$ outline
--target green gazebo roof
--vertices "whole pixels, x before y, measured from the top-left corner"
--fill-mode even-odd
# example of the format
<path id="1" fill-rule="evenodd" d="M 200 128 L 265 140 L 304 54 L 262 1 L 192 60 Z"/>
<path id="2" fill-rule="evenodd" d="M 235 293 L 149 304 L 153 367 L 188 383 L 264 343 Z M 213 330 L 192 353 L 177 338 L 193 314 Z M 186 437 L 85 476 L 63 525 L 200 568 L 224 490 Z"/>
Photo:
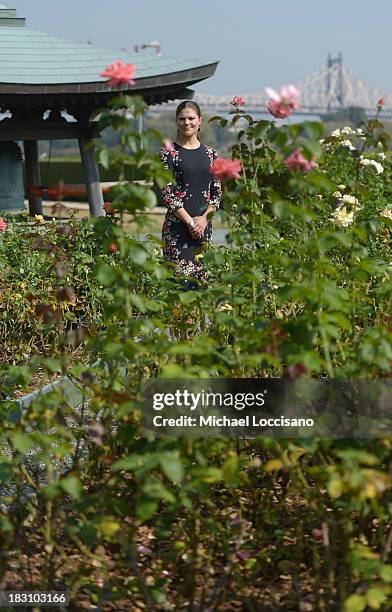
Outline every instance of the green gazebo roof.
<path id="1" fill-rule="evenodd" d="M 184 87 L 213 75 L 217 65 L 217 61 L 204 63 L 194 59 L 185 60 L 174 57 L 160 57 L 150 50 L 145 50 L 138 53 L 132 53 L 115 49 L 104 49 L 54 36 L 31 29 L 25 25 L 25 19 L 18 17 L 15 9 L 9 9 L 0 4 L 0 93 L 86 93 L 111 91 L 99 75 L 107 66 L 117 60 L 135 64 L 136 68 L 134 90 L 154 88 L 171 85 Z"/>

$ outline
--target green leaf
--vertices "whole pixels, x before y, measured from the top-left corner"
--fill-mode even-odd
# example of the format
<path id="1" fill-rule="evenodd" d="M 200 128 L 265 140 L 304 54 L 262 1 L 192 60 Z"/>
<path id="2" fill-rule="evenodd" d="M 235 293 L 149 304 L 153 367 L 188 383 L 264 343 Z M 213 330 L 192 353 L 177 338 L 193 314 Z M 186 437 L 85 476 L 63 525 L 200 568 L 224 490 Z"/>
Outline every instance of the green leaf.
<path id="1" fill-rule="evenodd" d="M 170 480 L 176 484 L 181 483 L 184 477 L 184 469 L 183 465 L 179 456 L 173 453 L 165 455 L 161 458 L 160 464 L 163 472 Z"/>
<path id="2" fill-rule="evenodd" d="M 327 489 L 330 496 L 334 499 L 338 498 L 343 494 L 344 486 L 343 480 L 341 478 L 338 474 L 333 474 L 327 486 Z"/>
<path id="3" fill-rule="evenodd" d="M 44 364 L 51 372 L 55 373 L 62 370 L 62 360 L 51 357 L 49 357 L 44 360 Z"/>
<path id="4" fill-rule="evenodd" d="M 251 130 L 252 135 L 255 139 L 264 134 L 267 129 L 271 124 L 271 122 L 267 120 L 261 120 L 256 122 Z"/>
<path id="5" fill-rule="evenodd" d="M 136 454 L 136 453 L 117 461 L 112 465 L 112 470 L 116 472 L 124 470 L 125 471 L 132 471 L 137 469 L 148 470 L 153 469 L 159 465 L 161 455 L 158 453 L 154 453 Z"/>
<path id="6" fill-rule="evenodd" d="M 152 588 L 150 592 L 152 598 L 154 602 L 158 604 L 162 604 L 166 601 L 167 597 L 164 589 L 162 589 Z"/>
<path id="7" fill-rule="evenodd" d="M 305 155 L 306 158 L 310 160 L 313 156 L 317 158 L 320 157 L 322 151 L 321 146 L 318 142 L 310 141 L 306 141 L 306 142 L 303 146 L 303 151 Z"/>
<path id="8" fill-rule="evenodd" d="M 125 471 L 130 471 L 142 465 L 142 458 L 137 455 L 133 455 L 119 460 L 115 462 L 112 466 L 112 471 L 116 472 L 124 470 Z"/>
<path id="9" fill-rule="evenodd" d="M 6 516 L 0 516 L 0 531 L 4 533 L 11 534 L 14 532 L 14 528 L 10 519 Z"/>
<path id="10" fill-rule="evenodd" d="M 135 264 L 141 265 L 146 261 L 148 254 L 144 246 L 140 245 L 135 242 L 128 246 L 128 254 L 132 260 Z"/>
<path id="11" fill-rule="evenodd" d="M 380 609 L 381 605 L 387 600 L 387 595 L 383 589 L 375 587 L 371 587 L 366 593 L 365 598 L 366 596 L 366 601 L 368 605 L 372 610 L 376 610 Z"/>
<path id="12" fill-rule="evenodd" d="M 377 456 L 369 452 L 364 450 L 352 449 L 344 449 L 337 452 L 336 455 L 344 460 L 348 462 L 352 465 L 357 463 L 372 467 L 378 464 L 380 460 Z"/>
<path id="13" fill-rule="evenodd" d="M 4 484 L 10 480 L 12 476 L 12 468 L 10 464 L 5 462 L 0 462 L 0 484 Z"/>
<path id="14" fill-rule="evenodd" d="M 34 444 L 30 437 L 26 434 L 21 432 L 18 432 L 13 435 L 13 442 L 15 447 L 19 452 L 23 454 L 25 453 L 32 448 Z"/>
<path id="15" fill-rule="evenodd" d="M 98 281 L 105 286 L 109 286 L 113 285 L 117 278 L 117 273 L 115 268 L 106 264 L 101 264 L 98 269 L 97 276 Z"/>
<path id="16" fill-rule="evenodd" d="M 156 312 L 160 311 L 161 307 L 161 305 L 155 301 L 153 300 L 147 300 L 146 298 L 145 303 L 145 305 L 148 310 L 152 312 Z"/>
<path id="17" fill-rule="evenodd" d="M 54 499 L 59 496 L 60 496 L 61 492 L 61 488 L 60 483 L 52 481 L 45 487 L 43 491 L 46 498 L 50 499 Z"/>
<path id="18" fill-rule="evenodd" d="M 158 499 L 166 501 L 170 503 L 175 503 L 176 499 L 172 492 L 166 487 L 160 481 L 155 479 L 156 480 L 148 480 L 143 487 L 143 492 L 147 498 Z"/>
<path id="19" fill-rule="evenodd" d="M 196 301 L 197 301 L 199 296 L 196 295 L 195 292 L 190 291 L 182 293 L 179 297 L 181 302 L 181 303 L 185 305 L 188 305 Z"/>
<path id="20" fill-rule="evenodd" d="M 353 594 L 347 598 L 344 604 L 343 608 L 344 612 L 362 612 L 366 607 L 366 601 L 365 597 L 357 594 Z"/>
<path id="21" fill-rule="evenodd" d="M 291 206 L 289 202 L 286 200 L 277 200 L 279 201 L 275 201 L 272 205 L 273 212 L 277 219 L 282 220 L 284 220 L 290 217 L 290 210 Z"/>
<path id="22" fill-rule="evenodd" d="M 223 117 L 216 115 L 209 118 L 208 123 L 217 122 L 219 122 L 222 128 L 223 127 L 226 125 L 227 125 L 228 121 L 223 118 Z"/>
<path id="23" fill-rule="evenodd" d="M 108 150 L 106 148 L 102 148 L 99 152 L 98 157 L 100 165 L 102 165 L 104 169 L 108 169 L 110 165 L 109 154 Z"/>
<path id="24" fill-rule="evenodd" d="M 279 128 L 272 128 L 268 133 L 268 139 L 275 144 L 276 144 L 277 147 L 281 148 L 285 147 L 286 144 L 288 139 L 288 135 L 287 132 Z"/>
<path id="25" fill-rule="evenodd" d="M 310 140 L 318 142 L 324 135 L 324 125 L 320 122 L 307 121 L 303 123 L 303 127 L 304 131 Z"/>
<path id="26" fill-rule="evenodd" d="M 129 299 L 133 306 L 134 306 L 141 312 L 146 312 L 146 306 L 144 300 L 141 296 L 134 293 L 129 293 Z"/>
<path id="27" fill-rule="evenodd" d="M 170 364 L 166 364 L 162 367 L 161 376 L 163 378 L 189 378 L 189 369 L 181 366 L 181 365 L 173 363 L 168 363 Z"/>
<path id="28" fill-rule="evenodd" d="M 222 470 L 223 478 L 226 486 L 233 486 L 238 483 L 239 469 L 239 460 L 237 456 L 231 456 L 226 459 L 223 465 Z"/>
<path id="29" fill-rule="evenodd" d="M 222 470 L 218 468 L 210 467 L 203 467 L 201 468 L 195 468 L 192 473 L 192 477 L 197 479 L 202 482 L 207 483 L 213 483 L 218 482 L 222 480 Z"/>
<path id="30" fill-rule="evenodd" d="M 71 497 L 76 500 L 80 499 L 82 495 L 82 487 L 79 478 L 75 476 L 71 475 L 61 480 L 60 484 L 64 492 L 68 494 Z"/>
<path id="31" fill-rule="evenodd" d="M 136 516 L 139 521 L 143 522 L 150 519 L 154 515 L 158 508 L 159 500 L 157 499 L 151 499 L 143 498 L 139 503 L 136 508 Z"/>
<path id="32" fill-rule="evenodd" d="M 390 583 L 392 583 L 392 565 L 388 564 L 383 564 L 379 570 L 379 574 L 381 579 L 385 582 Z"/>
<path id="33" fill-rule="evenodd" d="M 107 539 L 111 540 L 119 530 L 120 529 L 120 525 L 117 521 L 111 520 L 105 517 L 104 517 L 100 525 L 100 530 L 105 539 Z"/>

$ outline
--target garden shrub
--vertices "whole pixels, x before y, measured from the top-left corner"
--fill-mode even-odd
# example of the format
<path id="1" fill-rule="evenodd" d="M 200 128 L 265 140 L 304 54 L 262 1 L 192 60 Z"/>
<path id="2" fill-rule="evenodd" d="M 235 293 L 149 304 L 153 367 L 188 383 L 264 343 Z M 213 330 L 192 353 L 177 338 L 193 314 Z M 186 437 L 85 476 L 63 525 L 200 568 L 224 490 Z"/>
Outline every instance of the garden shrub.
<path id="1" fill-rule="evenodd" d="M 75 606 L 89 601 L 107 610 L 114 601 L 119 606 L 153 610 L 282 609 L 359 611 L 390 606 L 392 575 L 390 438 L 373 440 L 261 439 L 248 440 L 168 438 L 140 435 L 141 382 L 145 378 L 360 377 L 378 378 L 390 376 L 392 355 L 389 184 L 390 160 L 380 157 L 378 143 L 385 140 L 378 118 L 353 136 L 350 150 L 341 132 L 322 142 L 323 126 L 315 122 L 278 127 L 271 121 L 256 121 L 236 108 L 230 120 L 217 118 L 223 127 L 241 125 L 232 155 L 242 161 L 242 179 L 225 183 L 223 219 L 230 225 L 229 246 L 212 247 L 201 254 L 210 271 L 210 287 L 203 291 L 179 292 L 172 280 L 172 271 L 162 264 L 158 239 L 138 243 L 124 228 L 123 211 L 132 214 L 156 205 L 156 195 L 147 185 L 120 185 L 113 190 L 111 213 L 77 234 L 78 250 L 72 249 L 72 290 L 83 297 L 81 322 L 99 319 L 99 326 L 82 342 L 88 359 L 70 368 L 66 357 L 57 349 L 54 362 L 47 354 L 41 366 L 67 373 L 90 401 L 76 413 L 60 389 L 29 404 L 15 423 L 14 388 L 28 386 L 32 373 L 27 366 L 2 371 L 2 391 L 12 398 L 2 403 L 0 479 L 2 483 L 0 521 L 3 548 L 0 587 L 9 588 L 69 589 Z M 98 152 L 102 164 L 119 170 L 125 164 L 143 171 L 147 183 L 154 178 L 161 187 L 170 178 L 151 149 L 160 136 L 154 130 L 140 135 L 128 129 L 125 116 L 106 111 L 100 120 L 122 130 L 122 149 Z M 2 271 L 9 283 L 31 282 L 35 292 L 49 289 L 42 279 L 48 259 L 32 250 L 27 237 L 15 236 L 15 251 L 7 254 L 7 266 L 14 265 L 14 273 Z M 68 307 L 41 332 L 62 337 L 68 316 L 81 328 L 73 307 Z M 127 107 L 136 118 L 143 110 L 142 100 L 122 96 L 110 109 Z M 20 249 L 32 252 L 26 272 L 17 269 Z M 53 225 L 53 242 L 64 250 L 70 237 L 56 237 Z M 363 164 L 361 157 L 382 163 L 383 172 L 374 164 Z M 57 279 L 55 289 L 64 289 L 64 279 Z M 48 309 L 55 301 L 46 297 Z"/>

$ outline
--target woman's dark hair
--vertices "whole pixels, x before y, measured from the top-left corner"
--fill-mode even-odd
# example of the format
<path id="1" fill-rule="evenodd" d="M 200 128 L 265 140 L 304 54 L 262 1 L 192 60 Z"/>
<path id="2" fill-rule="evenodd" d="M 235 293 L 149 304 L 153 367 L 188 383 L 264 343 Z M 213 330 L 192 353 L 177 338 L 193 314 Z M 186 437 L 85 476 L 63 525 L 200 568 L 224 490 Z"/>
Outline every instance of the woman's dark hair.
<path id="1" fill-rule="evenodd" d="M 195 102 L 190 100 L 186 100 L 181 102 L 178 106 L 176 110 L 176 117 L 177 119 L 179 113 L 185 108 L 193 108 L 197 114 L 200 119 L 201 115 L 201 111 L 199 105 Z"/>

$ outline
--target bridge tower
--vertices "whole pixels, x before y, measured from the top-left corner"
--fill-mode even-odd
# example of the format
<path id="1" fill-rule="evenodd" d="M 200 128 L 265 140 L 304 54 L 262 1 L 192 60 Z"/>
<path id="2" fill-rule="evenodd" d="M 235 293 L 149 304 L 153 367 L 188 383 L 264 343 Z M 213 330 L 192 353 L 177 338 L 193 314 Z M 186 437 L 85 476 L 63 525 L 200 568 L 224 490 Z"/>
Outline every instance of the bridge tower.
<path id="1" fill-rule="evenodd" d="M 326 94 L 328 102 L 327 106 L 328 110 L 331 110 L 331 102 L 332 94 L 334 93 L 340 107 L 344 109 L 344 98 L 343 75 L 343 57 L 340 51 L 337 58 L 333 58 L 329 52 L 327 59 L 326 89 Z M 333 75 L 330 69 L 336 67 Z M 335 85 L 335 92 L 332 91 Z"/>

